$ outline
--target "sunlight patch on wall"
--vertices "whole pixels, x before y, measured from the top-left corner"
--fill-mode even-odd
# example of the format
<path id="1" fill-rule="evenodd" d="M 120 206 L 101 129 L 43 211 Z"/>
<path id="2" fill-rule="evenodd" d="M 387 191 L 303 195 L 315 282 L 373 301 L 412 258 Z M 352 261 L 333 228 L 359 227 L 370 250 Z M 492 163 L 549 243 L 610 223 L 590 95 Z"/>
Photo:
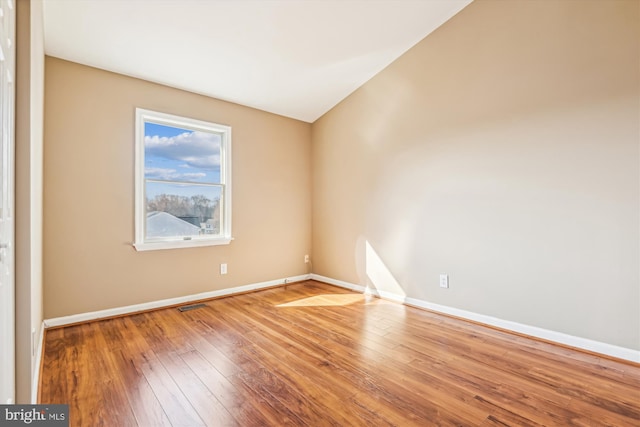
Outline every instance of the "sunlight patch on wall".
<path id="1" fill-rule="evenodd" d="M 399 296 L 405 297 L 406 293 L 389 270 L 383 261 L 367 240 L 365 243 L 365 265 L 367 280 L 367 287 L 372 289 L 372 291 L 385 292 Z"/>

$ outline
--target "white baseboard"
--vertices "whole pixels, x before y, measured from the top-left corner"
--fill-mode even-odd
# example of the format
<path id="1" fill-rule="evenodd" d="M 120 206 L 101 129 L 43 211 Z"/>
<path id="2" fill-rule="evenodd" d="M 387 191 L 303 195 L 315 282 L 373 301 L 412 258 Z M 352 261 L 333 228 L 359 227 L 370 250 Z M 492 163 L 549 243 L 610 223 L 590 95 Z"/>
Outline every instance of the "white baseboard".
<path id="1" fill-rule="evenodd" d="M 39 378 L 41 370 L 42 358 L 42 352 L 44 344 L 44 335 L 45 325 L 43 320 L 40 328 L 37 349 L 36 347 L 35 361 L 34 365 L 35 370 L 32 375 L 31 400 L 32 405 L 37 403 L 39 382 Z"/>
<path id="2" fill-rule="evenodd" d="M 323 276 L 315 274 L 311 274 L 310 279 L 334 285 L 351 290 L 367 294 L 371 294 L 370 289 L 362 285 L 358 285 L 343 281 Z"/>
<path id="3" fill-rule="evenodd" d="M 315 274 L 311 274 L 311 279 L 323 282 L 359 292 L 375 295 L 385 299 L 426 309 L 466 319 L 507 330 L 569 346 L 633 362 L 640 363 L 640 351 L 605 343 L 550 330 L 506 320 L 442 305 L 431 303 L 426 301 L 377 290 Z"/>
<path id="4" fill-rule="evenodd" d="M 155 301 L 121 307 L 54 318 L 44 320 L 43 324 L 45 328 L 55 327 L 84 322 L 116 316 L 160 308 L 213 298 L 232 295 L 300 281 L 307 280 L 311 277 L 308 274 L 251 284 L 219 290 Z"/>

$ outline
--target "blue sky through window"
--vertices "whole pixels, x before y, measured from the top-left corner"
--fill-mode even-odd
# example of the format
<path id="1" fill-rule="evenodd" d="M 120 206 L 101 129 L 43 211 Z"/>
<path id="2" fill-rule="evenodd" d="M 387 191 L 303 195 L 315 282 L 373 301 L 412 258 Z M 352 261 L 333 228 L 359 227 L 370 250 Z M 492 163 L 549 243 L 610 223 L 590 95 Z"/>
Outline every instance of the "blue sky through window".
<path id="1" fill-rule="evenodd" d="M 221 136 L 216 133 L 190 130 L 177 127 L 153 123 L 145 122 L 144 129 L 145 169 L 145 179 L 198 183 L 220 183 L 220 154 Z M 147 187 L 147 198 L 153 198 L 160 193 L 176 194 L 177 185 L 157 184 Z M 203 194 L 206 187 L 195 185 L 179 185 L 179 195 L 189 196 Z"/>

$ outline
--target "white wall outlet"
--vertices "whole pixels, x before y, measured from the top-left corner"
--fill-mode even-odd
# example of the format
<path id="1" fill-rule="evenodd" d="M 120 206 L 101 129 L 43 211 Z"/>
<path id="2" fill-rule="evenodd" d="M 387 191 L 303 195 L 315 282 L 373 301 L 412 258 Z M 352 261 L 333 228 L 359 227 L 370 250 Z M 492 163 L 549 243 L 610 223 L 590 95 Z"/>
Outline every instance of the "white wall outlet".
<path id="1" fill-rule="evenodd" d="M 309 255 L 307 253 L 304 257 L 304 261 L 305 263 L 309 263 L 310 261 Z"/>
<path id="2" fill-rule="evenodd" d="M 222 263 L 221 265 L 220 263 L 220 274 L 223 275 L 227 274 L 227 265 L 226 263 Z"/>
<path id="3" fill-rule="evenodd" d="M 447 274 L 440 274 L 439 279 L 439 284 L 441 288 L 449 288 L 449 279 Z"/>

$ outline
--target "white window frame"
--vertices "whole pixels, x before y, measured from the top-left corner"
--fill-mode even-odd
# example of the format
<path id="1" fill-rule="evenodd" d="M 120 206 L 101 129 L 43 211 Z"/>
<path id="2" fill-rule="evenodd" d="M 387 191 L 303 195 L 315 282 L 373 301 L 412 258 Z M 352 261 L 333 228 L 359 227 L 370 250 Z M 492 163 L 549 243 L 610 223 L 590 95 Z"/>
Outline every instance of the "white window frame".
<path id="1" fill-rule="evenodd" d="M 229 244 L 233 240 L 231 232 L 232 205 L 231 200 L 231 127 L 214 123 L 158 112 L 144 109 L 136 108 L 135 117 L 135 237 L 134 246 L 137 251 L 199 247 Z M 146 216 L 145 171 L 145 149 L 144 145 L 145 133 L 145 126 L 147 122 L 177 127 L 189 130 L 217 133 L 221 136 L 220 159 L 220 183 L 222 187 L 221 198 L 221 219 L 220 234 L 215 236 L 208 235 L 192 236 L 180 238 L 173 237 L 161 239 L 146 240 L 145 236 Z"/>

